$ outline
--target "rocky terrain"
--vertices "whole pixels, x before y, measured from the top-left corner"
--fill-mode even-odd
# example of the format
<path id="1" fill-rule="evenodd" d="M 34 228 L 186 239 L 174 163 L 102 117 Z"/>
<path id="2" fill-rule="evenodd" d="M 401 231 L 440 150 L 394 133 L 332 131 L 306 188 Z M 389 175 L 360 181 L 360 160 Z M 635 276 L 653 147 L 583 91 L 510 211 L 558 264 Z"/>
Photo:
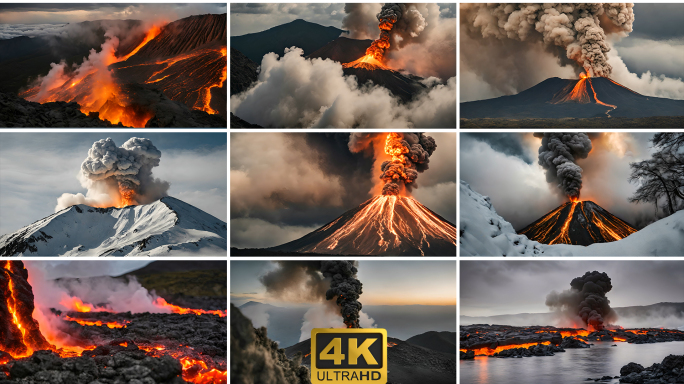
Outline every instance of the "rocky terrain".
<path id="1" fill-rule="evenodd" d="M 619 383 L 640 384 L 656 384 L 679 383 L 684 383 L 684 355 L 669 355 L 663 359 L 662 363 L 654 363 L 651 367 L 645 368 L 639 364 L 631 362 L 620 369 Z"/>
<path id="2" fill-rule="evenodd" d="M 238 94 L 248 89 L 250 85 L 258 79 L 258 74 L 257 72 L 258 64 L 248 58 L 235 48 L 231 47 L 230 54 L 230 95 Z M 231 112 L 231 123 L 233 116 Z"/>
<path id="3" fill-rule="evenodd" d="M 19 127 L 29 127 L 34 128 L 51 127 L 55 128 L 68 127 L 98 128 L 101 127 L 116 127 L 123 128 L 123 124 L 114 125 L 106 121 L 100 120 L 97 113 L 90 113 L 88 116 L 81 112 L 78 104 L 74 102 L 70 103 L 64 102 L 51 102 L 43 104 L 28 101 L 13 94 L 9 93 L 0 93 L 0 127 L 6 128 Z"/>

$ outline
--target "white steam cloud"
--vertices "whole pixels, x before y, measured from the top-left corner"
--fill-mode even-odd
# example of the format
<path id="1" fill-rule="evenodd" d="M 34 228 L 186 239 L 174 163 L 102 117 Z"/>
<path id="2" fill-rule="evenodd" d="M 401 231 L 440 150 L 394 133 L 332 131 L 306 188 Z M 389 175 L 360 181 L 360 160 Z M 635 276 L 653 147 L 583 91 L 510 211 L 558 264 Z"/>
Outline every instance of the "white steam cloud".
<path id="1" fill-rule="evenodd" d="M 452 77 L 443 85 L 435 77 L 424 80 L 429 89 L 407 104 L 403 104 L 384 87 L 369 85 L 359 87 L 353 77 L 343 75 L 342 65 L 331 60 L 307 59 L 303 57 L 303 50 L 293 47 L 285 50 L 283 58 L 272 52 L 264 56 L 258 80 L 254 86 L 245 92 L 231 97 L 231 112 L 245 120 L 266 127 L 315 127 L 320 128 L 333 127 L 344 128 L 367 127 L 428 127 L 443 128 L 456 126 L 456 78 Z"/>
<path id="2" fill-rule="evenodd" d="M 152 143 L 149 139 L 132 137 L 118 148 L 111 138 L 100 140 L 94 143 L 88 153 L 88 157 L 83 161 L 78 177 L 83 187 L 88 189 L 87 195 L 65 193 L 59 198 L 55 211 L 77 204 L 84 204 L 97 207 L 108 207 L 120 204 L 125 194 L 130 199 L 132 204 L 148 204 L 166 196 L 170 183 L 154 178 L 152 174 L 152 169 L 160 164 L 161 153 Z"/>

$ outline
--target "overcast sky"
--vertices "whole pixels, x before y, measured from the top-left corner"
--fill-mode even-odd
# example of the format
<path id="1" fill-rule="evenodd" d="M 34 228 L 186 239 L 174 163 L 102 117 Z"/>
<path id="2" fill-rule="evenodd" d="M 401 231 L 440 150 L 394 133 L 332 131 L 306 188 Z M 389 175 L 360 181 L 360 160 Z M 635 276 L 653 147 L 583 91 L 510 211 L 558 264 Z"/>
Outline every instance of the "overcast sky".
<path id="1" fill-rule="evenodd" d="M 107 19 L 114 20 L 124 20 L 128 19 L 153 21 L 162 20 L 170 22 L 193 15 L 208 14 L 221 14 L 227 12 L 227 7 L 225 3 L 204 4 L 200 3 L 181 4 L 171 3 L 141 4 L 130 4 L 64 3 L 0 3 L 0 40 L 24 35 L 33 37 L 57 32 L 64 24 Z"/>
<path id="2" fill-rule="evenodd" d="M 231 3 L 230 8 L 231 29 L 230 36 L 236 36 L 258 32 L 283 24 L 290 22 L 296 19 L 300 19 L 326 26 L 332 26 L 342 29 L 342 20 L 345 16 L 344 3 Z M 437 3 L 440 7 L 440 16 L 448 18 L 456 18 L 456 3 Z"/>
<path id="3" fill-rule="evenodd" d="M 520 230 L 568 200 L 553 184 L 547 182 L 545 174 L 537 159 L 541 138 L 535 138 L 532 133 L 462 133 L 460 147 L 461 179 L 470 184 L 474 191 L 489 197 L 497 213 L 512 224 L 516 230 Z M 654 133 L 595 133 L 590 135 L 592 142 L 592 150 L 586 159 L 577 159 L 577 164 L 583 169 L 581 199 L 593 201 L 608 211 L 640 229 L 655 219 L 654 204 L 630 204 L 627 199 L 632 196 L 638 185 L 627 182 L 630 172 L 629 163 L 639 161 L 650 157 L 650 144 L 648 140 Z"/>
<path id="4" fill-rule="evenodd" d="M 411 305 L 415 304 L 430 305 L 456 305 L 456 261 L 369 261 L 361 260 L 358 267 L 358 279 L 363 283 L 363 293 L 359 300 L 365 305 Z M 230 280 L 231 302 L 238 306 L 250 301 L 257 301 L 278 306 L 287 306 L 305 303 L 286 302 L 279 299 L 268 296 L 265 289 L 258 278 L 271 270 L 277 269 L 277 265 L 269 261 L 241 261 L 231 260 L 230 265 Z"/>
<path id="5" fill-rule="evenodd" d="M 371 190 L 376 180 L 372 173 L 374 159 L 364 153 L 351 153 L 348 147 L 349 133 L 231 133 L 230 165 L 231 191 L 231 246 L 242 248 L 259 248 L 279 245 L 298 238 L 333 220 L 343 213 L 359 205 L 373 196 Z M 456 135 L 452 133 L 425 133 L 435 139 L 437 148 L 430 158 L 429 169 L 419 174 L 413 194 L 417 200 L 452 223 L 456 221 Z"/>
<path id="6" fill-rule="evenodd" d="M 545 304 L 546 295 L 553 290 L 560 291 L 569 289 L 571 280 L 582 275 L 588 271 L 606 272 L 611 279 L 613 288 L 607 295 L 612 307 L 648 305 L 663 302 L 684 302 L 684 261 L 664 261 L 652 259 L 647 261 L 468 261 L 460 262 L 460 314 L 464 316 L 485 316 L 526 313 L 540 313 L 549 312 Z"/>
<path id="7" fill-rule="evenodd" d="M 633 8 L 635 18 L 632 31 L 627 37 L 621 38 L 609 34 L 609 42 L 613 48 L 609 53 L 608 63 L 613 66 L 612 78 L 637 92 L 652 96 L 684 99 L 684 7 L 683 3 L 660 4 L 636 3 Z M 460 102 L 485 99 L 520 92 L 550 77 L 578 78 L 571 66 L 561 67 L 552 55 L 544 52 L 540 49 L 536 52 L 513 40 L 505 40 L 503 45 L 495 49 L 502 54 L 501 58 L 495 58 L 490 54 L 481 54 L 497 44 L 491 42 L 485 47 L 482 42 L 476 42 L 464 33 L 461 27 L 461 77 Z"/>
<path id="8" fill-rule="evenodd" d="M 81 165 L 93 143 L 98 140 L 111 137 L 119 147 L 131 137 L 148 138 L 162 153 L 160 165 L 152 170 L 154 177 L 170 182 L 169 195 L 193 205 L 222 220 L 227 220 L 227 137 L 225 133 L 152 133 L 140 131 L 132 133 L 0 133 L 0 234 L 10 233 L 54 213 L 58 197 L 65 193 L 87 193 L 77 178 Z"/>

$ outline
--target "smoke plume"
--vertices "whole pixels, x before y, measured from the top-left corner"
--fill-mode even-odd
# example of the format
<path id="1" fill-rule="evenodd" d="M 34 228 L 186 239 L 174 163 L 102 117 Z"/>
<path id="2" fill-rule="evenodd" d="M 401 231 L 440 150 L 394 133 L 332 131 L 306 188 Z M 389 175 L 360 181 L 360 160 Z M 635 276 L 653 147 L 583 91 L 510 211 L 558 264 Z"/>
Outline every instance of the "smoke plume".
<path id="1" fill-rule="evenodd" d="M 605 272 L 592 271 L 594 272 L 587 272 L 581 277 L 574 278 L 570 283 L 571 289 L 564 291 L 560 293 L 553 291 L 546 296 L 546 305 L 552 309 L 561 312 L 571 321 L 581 319 L 583 326 L 587 326 L 593 330 L 601 330 L 613 323 L 617 319 L 617 315 L 614 310 L 610 307 L 610 302 L 606 295 L 612 288 L 611 280 Z"/>
<path id="2" fill-rule="evenodd" d="M 591 139 L 584 133 L 535 133 L 535 137 L 541 137 L 542 141 L 539 151 L 538 158 L 538 162 L 546 171 L 546 178 L 547 182 L 556 184 L 559 189 L 573 201 L 578 200 L 582 186 L 582 168 L 575 163 L 577 159 L 582 159 L 587 157 L 592 148 Z"/>
<path id="3" fill-rule="evenodd" d="M 67 193 L 58 198 L 58 203 L 55 209 L 57 211 L 76 204 L 84 204 L 97 207 L 123 206 L 141 204 L 148 204 L 166 196 L 170 183 L 154 178 L 152 174 L 152 169 L 160 164 L 161 153 L 152 143 L 149 139 L 133 137 L 124 143 L 121 147 L 117 147 L 111 138 L 100 140 L 94 143 L 88 152 L 88 156 L 83 162 L 78 176 L 82 186 L 89 190 L 85 196 L 80 193 L 75 195 Z"/>
<path id="4" fill-rule="evenodd" d="M 362 304 L 358 301 L 362 291 L 362 284 L 356 277 L 358 270 L 356 261 L 331 261 L 277 261 L 279 268 L 260 277 L 261 283 L 265 286 L 267 293 L 275 297 L 292 301 L 320 301 L 324 298 L 328 308 L 335 308 L 338 316 L 342 315 L 342 321 L 347 328 L 360 328 L 360 314 Z M 306 322 L 313 323 L 318 315 L 310 310 L 305 316 Z M 314 312 L 321 311 L 314 308 Z"/>
<path id="5" fill-rule="evenodd" d="M 607 34 L 616 34 L 624 36 L 631 32 L 634 15 L 631 3 L 584 3 L 544 4 L 482 4 L 461 4 L 461 22 L 470 38 L 477 39 L 508 39 L 543 45 L 547 51 L 555 54 L 561 65 L 575 64 L 578 72 L 582 69 L 592 76 L 610 77 L 613 68 L 608 62 L 608 53 L 611 49 L 607 40 Z"/>
<path id="6" fill-rule="evenodd" d="M 435 151 L 437 146 L 433 138 L 422 133 L 399 133 L 394 132 L 386 134 L 362 133 L 350 133 L 349 146 L 350 152 L 359 152 L 372 148 L 375 153 L 376 167 L 379 162 L 379 179 L 383 181 L 382 195 L 399 195 L 405 191 L 409 193 L 416 186 L 415 182 L 419 172 L 423 172 L 429 168 L 429 158 Z"/>

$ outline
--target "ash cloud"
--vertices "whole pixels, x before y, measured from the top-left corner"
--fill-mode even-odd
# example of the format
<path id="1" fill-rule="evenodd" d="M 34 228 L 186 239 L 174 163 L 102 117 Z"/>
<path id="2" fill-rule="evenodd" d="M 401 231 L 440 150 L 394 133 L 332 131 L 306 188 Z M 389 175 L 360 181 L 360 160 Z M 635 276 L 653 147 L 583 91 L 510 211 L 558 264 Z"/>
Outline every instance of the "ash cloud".
<path id="1" fill-rule="evenodd" d="M 286 301 L 303 302 L 322 302 L 322 306 L 314 306 L 305 313 L 301 329 L 301 336 L 300 341 L 309 337 L 311 328 L 322 327 L 338 327 L 359 328 L 362 322 L 372 327 L 373 321 L 369 317 L 361 312 L 362 306 L 358 299 L 362 293 L 362 283 L 357 279 L 358 263 L 354 261 L 329 261 L 276 261 L 278 268 L 263 275 L 259 279 L 266 289 L 269 295 Z"/>
<path id="2" fill-rule="evenodd" d="M 553 291 L 547 295 L 545 304 L 551 309 L 563 313 L 571 323 L 578 318 L 582 321 L 583 325 L 595 330 L 601 330 L 613 324 L 617 319 L 617 315 L 614 310 L 610 307 L 610 302 L 605 294 L 612 289 L 611 278 L 604 272 L 592 271 L 594 272 L 586 272 L 583 276 L 573 279 L 570 284 L 571 289 L 558 293 L 559 292 Z"/>
<path id="3" fill-rule="evenodd" d="M 111 138 L 96 141 L 88 152 L 88 157 L 83 161 L 78 177 L 83 187 L 88 189 L 87 195 L 66 193 L 59 197 L 55 212 L 75 204 L 84 204 L 99 207 L 108 207 L 114 205 L 122 200 L 122 194 L 132 194 L 131 202 L 135 204 L 148 204 L 166 196 L 170 186 L 168 182 L 153 178 L 152 169 L 160 164 L 161 152 L 152 143 L 149 139 L 133 137 L 126 141 L 121 147 L 117 147 Z"/>
<path id="4" fill-rule="evenodd" d="M 545 169 L 546 173 L 546 178 L 549 183 L 556 184 L 560 191 L 572 199 L 578 199 L 580 195 L 580 191 L 582 187 L 582 168 L 576 164 L 576 160 L 586 158 L 592 149 L 591 139 L 584 133 L 539 133 L 534 136 L 543 138 L 542 139 L 538 157 L 539 165 Z"/>

